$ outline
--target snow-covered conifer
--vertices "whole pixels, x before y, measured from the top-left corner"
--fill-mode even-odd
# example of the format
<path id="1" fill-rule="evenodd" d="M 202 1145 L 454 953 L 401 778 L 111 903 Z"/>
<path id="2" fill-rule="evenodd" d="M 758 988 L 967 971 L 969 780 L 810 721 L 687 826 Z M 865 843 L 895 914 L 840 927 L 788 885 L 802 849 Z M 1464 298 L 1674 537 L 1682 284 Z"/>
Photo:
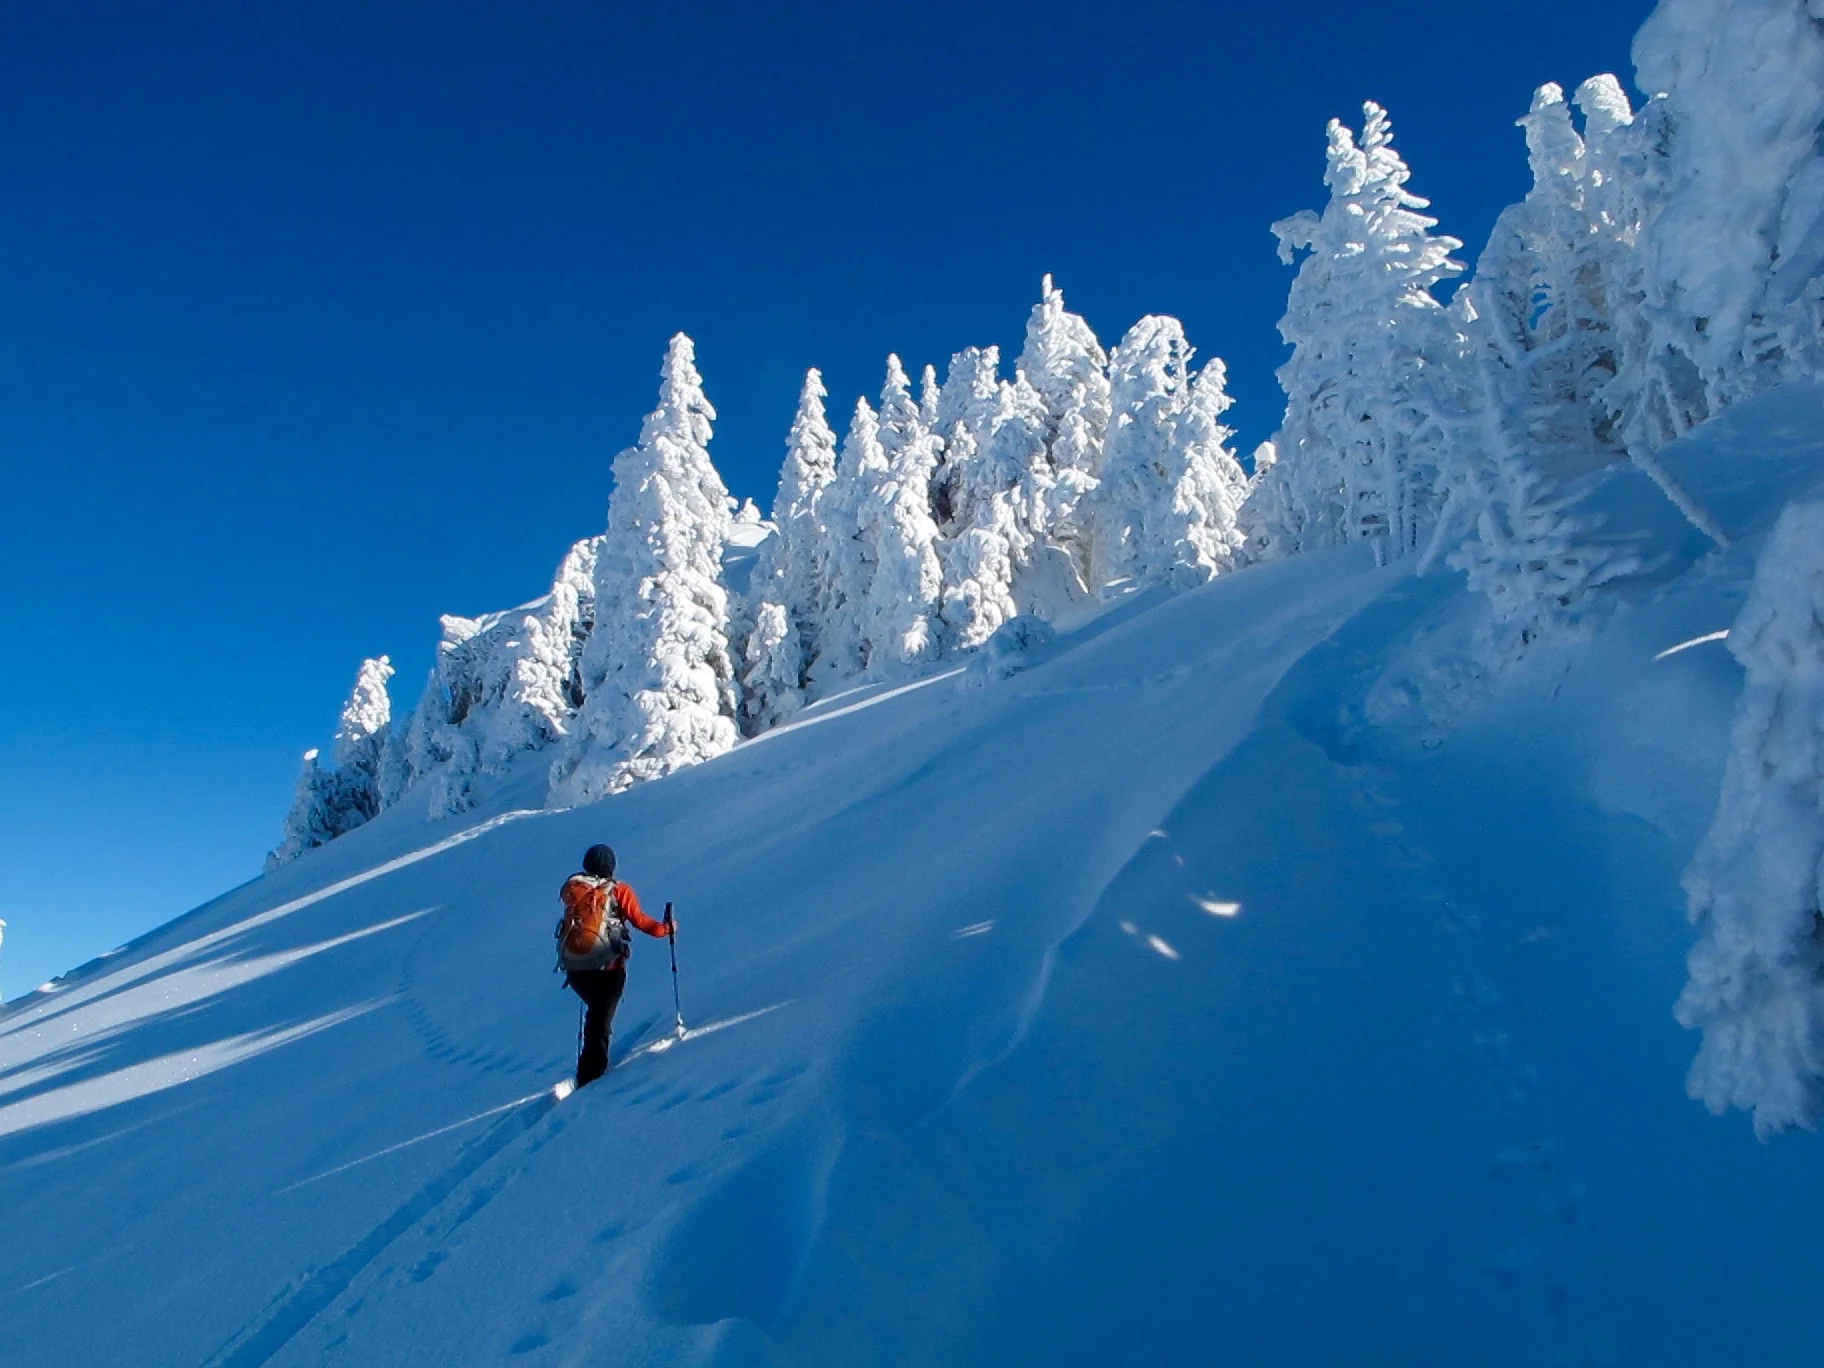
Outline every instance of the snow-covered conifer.
<path id="1" fill-rule="evenodd" d="M 819 370 L 808 370 L 790 431 L 773 510 L 774 535 L 763 543 L 749 595 L 754 604 L 754 625 L 743 654 L 743 723 L 751 735 L 787 719 L 803 705 L 811 664 L 820 649 L 819 635 L 831 611 L 830 559 L 835 551 L 823 525 L 825 496 L 836 477 L 836 438 L 827 421 L 823 400 L 827 395 Z"/>
<path id="2" fill-rule="evenodd" d="M 1632 226 L 1612 220 L 1601 145 L 1593 150 L 1576 130 L 1561 88 L 1550 83 L 1537 90 L 1529 113 L 1523 119 L 1534 184 L 1525 200 L 1503 212 L 1475 271 L 1476 307 L 1482 327 L 1500 330 L 1504 363 L 1517 371 L 1532 461 L 1552 478 L 1564 479 L 1625 455 L 1602 398 L 1619 365 L 1611 296 L 1632 250 Z M 1611 82 L 1585 85 L 1599 113 L 1587 117 L 1598 140 L 1623 119 L 1632 119 L 1625 98 Z M 1608 98 L 1620 96 L 1619 109 Z"/>
<path id="3" fill-rule="evenodd" d="M 932 489 L 933 514 L 944 537 L 953 537 L 973 520 L 973 501 L 981 496 L 982 483 L 975 463 L 992 428 L 1000 388 L 998 347 L 969 348 L 954 355 L 937 399 L 933 430 L 941 440 L 941 454 Z"/>
<path id="4" fill-rule="evenodd" d="M 1752 1111 L 1756 1131 L 1764 1136 L 1796 1126 L 1815 1127 L 1824 1113 L 1824 782 L 1824 520 L 1824 501 L 1789 505 L 1761 553 L 1752 590 L 1729 635 L 1728 648 L 1746 670 L 1716 815 L 1683 880 L 1698 938 L 1688 957 L 1688 981 L 1675 1009 L 1679 1022 L 1703 1034 L 1688 1080 L 1689 1093 L 1719 1113 L 1730 1106 Z"/>
<path id="5" fill-rule="evenodd" d="M 944 581 L 937 551 L 938 533 L 931 509 L 931 487 L 938 460 L 938 442 L 923 421 L 897 356 L 891 356 L 881 397 L 879 443 L 886 464 L 861 521 L 863 534 L 873 541 L 873 574 L 868 588 L 863 633 L 869 645 L 869 667 L 907 664 L 939 654 L 944 646 L 939 606 Z"/>
<path id="6" fill-rule="evenodd" d="M 868 612 L 878 553 L 873 522 L 878 505 L 876 492 L 887 470 L 875 412 L 865 399 L 859 399 L 841 447 L 836 478 L 827 491 L 821 507 L 828 579 L 824 602 L 829 605 L 820 632 L 819 649 L 810 669 L 820 690 L 861 672 L 869 661 Z"/>
<path id="7" fill-rule="evenodd" d="M 264 869 L 268 874 L 309 850 L 326 844 L 338 834 L 329 824 L 328 815 L 331 805 L 332 775 L 319 761 L 320 752 L 313 748 L 304 753 L 294 787 L 292 804 L 283 823 L 280 842 L 265 858 Z"/>
<path id="8" fill-rule="evenodd" d="M 1383 554 L 1400 555 L 1415 548 L 1434 499 L 1432 465 L 1438 441 L 1433 379 L 1457 351 L 1456 334 L 1431 289 L 1463 268 L 1449 256 L 1461 243 L 1431 232 L 1437 221 L 1418 212 L 1429 204 L 1405 189 L 1410 172 L 1393 147 L 1386 111 L 1369 102 L 1360 144 L 1340 121 L 1330 123 L 1326 181 L 1332 196 L 1322 215 L 1306 211 L 1275 224 L 1282 260 L 1291 265 L 1298 250 L 1308 250 L 1292 286 L 1280 332 L 1295 352 L 1278 374 L 1287 398 L 1286 417 L 1274 442 L 1283 489 L 1299 499 L 1292 530 L 1301 549 L 1371 537 Z"/>
<path id="9" fill-rule="evenodd" d="M 594 621 L 594 573 L 601 537 L 579 540 L 566 555 L 546 596 L 519 608 L 474 619 L 446 617 L 436 666 L 418 710 L 414 713 L 404 752 L 407 785 L 432 782 L 427 812 L 437 818 L 473 807 L 487 779 L 503 775 L 517 755 L 545 748 L 567 736 L 583 699 L 580 658 Z"/>
<path id="10" fill-rule="evenodd" d="M 1036 481 L 1050 485 L 1044 448 L 1046 421 L 1038 395 L 1023 380 L 1013 387 L 1000 381 L 998 348 L 968 348 L 953 356 L 939 402 L 939 429 L 943 439 L 943 457 L 933 498 L 942 521 L 943 616 L 952 646 L 969 651 L 988 639 L 1001 623 L 1018 614 L 1014 586 L 1032 538 L 1029 487 Z M 1018 412 L 1023 395 L 1025 413 Z"/>
<path id="11" fill-rule="evenodd" d="M 1091 531 L 1081 513 L 1085 497 L 1093 489 L 1103 462 L 1103 438 L 1110 420 L 1108 357 L 1085 319 L 1066 310 L 1063 294 L 1048 274 L 1042 280 L 1041 299 L 1031 312 L 1016 372 L 1040 399 L 1045 420 L 1045 452 L 1050 478 L 1031 492 L 1032 533 L 1066 552 L 1083 585 L 1089 584 Z"/>
<path id="12" fill-rule="evenodd" d="M 1665 371 L 1665 352 L 1684 359 L 1702 386 L 1701 405 L 1708 413 L 1788 379 L 1824 371 L 1824 148 L 1824 10 L 1813 0 L 1662 0 L 1634 39 L 1637 84 L 1655 95 L 1649 127 L 1655 143 L 1642 149 L 1656 193 L 1643 234 L 1647 304 L 1656 331 L 1643 362 L 1643 418 L 1682 423 L 1696 405 L 1678 390 L 1679 373 Z"/>
<path id="13" fill-rule="evenodd" d="M 1246 477 L 1226 444 L 1231 432 L 1219 422 L 1228 405 L 1223 362 L 1213 359 L 1194 380 L 1190 368 L 1192 349 L 1177 319 L 1150 315 L 1134 325 L 1113 352 L 1110 365 L 1112 415 L 1105 440 L 1101 481 L 1093 499 L 1095 536 L 1093 566 L 1098 586 L 1121 580 L 1134 585 L 1198 583 L 1231 566 L 1242 539 L 1235 519 L 1246 492 Z"/>
<path id="14" fill-rule="evenodd" d="M 582 653 L 583 708 L 552 772 L 552 801 L 562 804 L 584 803 L 719 755 L 735 744 L 735 684 L 727 634 L 728 606 L 720 565 L 730 523 L 730 500 L 708 452 L 715 413 L 703 391 L 689 337 L 673 337 L 663 366 L 659 406 L 644 422 L 639 443 L 619 453 L 614 464 L 615 487 L 595 569 L 595 624 Z"/>
<path id="15" fill-rule="evenodd" d="M 319 751 L 306 752 L 279 846 L 267 856 L 268 871 L 369 821 L 381 810 L 380 768 L 390 729 L 391 709 L 387 683 L 394 672 L 387 656 L 363 661 L 353 689 L 341 712 L 328 766 L 321 763 Z"/>

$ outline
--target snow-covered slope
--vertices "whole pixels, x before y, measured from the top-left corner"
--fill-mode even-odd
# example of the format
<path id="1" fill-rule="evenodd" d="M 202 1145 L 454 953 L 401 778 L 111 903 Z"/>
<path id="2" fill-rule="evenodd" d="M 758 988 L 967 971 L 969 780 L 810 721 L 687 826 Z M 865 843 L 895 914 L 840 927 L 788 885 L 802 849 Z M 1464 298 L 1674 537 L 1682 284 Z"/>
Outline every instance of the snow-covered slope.
<path id="1" fill-rule="evenodd" d="M 1591 641 L 1539 647 L 1519 669 L 1440 712 L 1431 660 L 1474 608 L 1458 577 L 1373 568 L 1366 552 L 1317 552 L 1169 598 L 1141 596 L 1074 630 L 1005 679 L 967 671 L 840 697 L 712 762 L 580 810 L 546 814 L 537 763 L 480 810 L 428 825 L 410 801 L 0 1016 L 0 1360 L 10 1363 L 1098 1363 L 1813 1363 L 1824 1346 L 1810 1297 L 1824 1253 L 1824 1171 L 1811 1136 L 1758 1145 L 1741 1117 L 1717 1121 L 1683 1096 L 1693 1039 L 1671 1020 L 1689 934 L 1677 879 L 1713 809 L 1739 671 L 1713 634 L 1733 619 L 1771 511 L 1742 506 L 1737 545 L 1709 556 L 1666 521 L 1658 579 Z M 576 1006 L 547 969 L 557 886 L 592 841 L 609 840 L 648 906 L 676 902 L 684 1010 L 694 1034 L 664 1050 L 672 993 L 663 946 L 638 946 L 609 1078 L 556 1106 L 543 1094 L 571 1064 Z M 1730 414 L 1729 449 L 1745 462 L 1780 433 L 1794 493 L 1824 450 L 1815 402 L 1784 395 Z M 1624 511 L 1650 487 L 1634 476 L 1602 495 Z"/>

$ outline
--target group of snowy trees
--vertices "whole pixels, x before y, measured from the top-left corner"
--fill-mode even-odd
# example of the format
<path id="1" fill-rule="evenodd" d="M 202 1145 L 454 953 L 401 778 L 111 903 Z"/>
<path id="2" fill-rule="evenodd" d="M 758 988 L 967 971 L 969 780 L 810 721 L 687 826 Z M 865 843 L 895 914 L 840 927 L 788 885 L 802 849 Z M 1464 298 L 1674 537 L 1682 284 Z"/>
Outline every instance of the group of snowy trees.
<path id="1" fill-rule="evenodd" d="M 548 750 L 549 801 L 580 804 L 717 755 L 863 675 L 885 676 L 978 650 L 1008 624 L 1017 636 L 1119 585 L 1188 587 L 1247 563 L 1364 542 L 1381 559 L 1453 566 L 1488 600 L 1494 649 L 1508 655 L 1583 614 L 1637 565 L 1576 508 L 1579 481 L 1629 461 L 1719 545 L 1724 538 L 1657 460 L 1663 446 L 1728 406 L 1824 368 L 1824 0 L 1662 0 L 1635 40 L 1639 110 L 1612 76 L 1539 89 L 1522 119 L 1534 187 L 1500 216 L 1474 270 L 1444 299 L 1439 288 L 1465 271 L 1396 152 L 1386 111 L 1369 103 L 1359 136 L 1337 121 L 1328 128 L 1327 205 L 1274 224 L 1283 260 L 1299 265 L 1280 330 L 1294 353 L 1278 374 L 1288 402 L 1280 428 L 1245 471 L 1230 450 L 1223 362 L 1200 367 L 1176 319 L 1145 317 L 1108 353 L 1047 277 L 1010 378 L 993 346 L 958 352 L 942 381 L 926 366 L 918 392 L 895 356 L 876 405 L 860 399 L 839 443 L 818 371 L 806 375 L 766 538 L 743 592 L 723 573 L 733 505 L 708 455 L 714 420 L 687 337 L 674 338 L 640 442 L 616 457 L 607 531 L 573 546 L 544 600 L 484 619 L 445 618 L 437 665 L 414 712 L 392 724 L 385 657 L 364 663 L 326 763 L 308 753 L 275 865 L 349 830 L 412 792 L 433 816 L 462 809 L 521 756 Z M 1824 1117 L 1824 810 L 1819 809 L 1820 519 L 1812 507 L 1781 525 L 1733 644 L 1750 678 L 1717 825 L 1687 878 L 1702 935 L 1679 1016 L 1706 1034 L 1691 1086 L 1714 1104 L 1751 1106 L 1764 1130 Z"/>
<path id="2" fill-rule="evenodd" d="M 1473 273 L 1443 300 L 1439 288 L 1466 269 L 1409 183 L 1385 110 L 1369 103 L 1360 136 L 1336 121 L 1328 128 L 1327 206 L 1274 224 L 1284 261 L 1299 261 L 1281 331 L 1294 352 L 1278 375 L 1288 400 L 1279 432 L 1255 453 L 1251 477 L 1230 451 L 1222 361 L 1195 368 L 1183 328 L 1173 318 L 1144 317 L 1108 353 L 1047 277 L 1010 378 L 993 346 L 959 351 L 942 381 L 926 366 L 918 392 L 895 356 L 876 405 L 860 399 L 839 443 L 818 371 L 806 375 L 766 538 L 746 592 L 733 593 L 720 569 L 732 505 L 709 456 L 714 420 L 687 338 L 674 339 L 641 441 L 616 458 L 608 530 L 571 548 L 546 599 L 484 619 L 446 618 L 436 669 L 410 718 L 389 724 L 383 659 L 364 665 L 328 764 L 308 756 L 277 861 L 331 838 L 425 784 L 431 813 L 458 811 L 520 754 L 552 747 L 551 801 L 585 802 L 722 752 L 860 675 L 896 672 L 975 650 L 1015 617 L 1048 619 L 1115 586 L 1193 585 L 1242 564 L 1351 543 L 1457 567 L 1491 602 L 1502 649 L 1518 651 L 1636 567 L 1573 508 L 1573 482 L 1610 463 L 1633 461 L 1706 533 L 1723 538 L 1659 466 L 1655 453 L 1700 420 L 1779 383 L 1824 372 L 1824 9 L 1819 0 L 1663 0 L 1636 39 L 1638 79 L 1651 96 L 1637 112 L 1615 77 L 1586 80 L 1572 98 L 1546 84 L 1522 119 L 1534 188 L 1499 218 Z"/>
<path id="3" fill-rule="evenodd" d="M 1520 644 L 1553 622 L 1576 615 L 1596 588 L 1633 568 L 1626 556 L 1590 538 L 1591 526 L 1566 509 L 1566 484 L 1608 462 L 1632 460 L 1709 536 L 1723 538 L 1654 459 L 1667 442 L 1730 404 L 1824 370 L 1824 161 L 1818 150 L 1824 108 L 1824 8 L 1815 0 L 1663 0 L 1635 40 L 1638 83 L 1652 95 L 1637 112 L 1613 76 L 1586 80 L 1569 103 L 1558 85 L 1542 86 L 1522 120 L 1535 185 L 1524 201 L 1501 214 L 1472 276 L 1444 303 L 1435 288 L 1464 269 L 1406 184 L 1410 171 L 1392 147 L 1385 112 L 1370 104 L 1360 140 L 1336 122 L 1329 129 L 1328 206 L 1275 224 L 1285 259 L 1305 251 L 1281 330 L 1295 352 L 1280 376 L 1288 401 L 1282 430 L 1255 458 L 1261 477 L 1242 519 L 1255 555 L 1270 556 L 1368 538 L 1383 558 L 1446 556 L 1488 594 Z"/>
<path id="4" fill-rule="evenodd" d="M 709 454 L 715 419 L 687 336 L 674 337 L 662 367 L 660 398 L 635 444 L 617 456 L 606 531 L 570 549 L 546 598 L 484 619 L 445 617 L 436 664 L 416 709 L 394 726 L 384 685 L 392 670 L 385 658 L 364 663 L 328 765 L 310 753 L 272 867 L 353 828 L 410 793 L 422 792 L 431 816 L 461 811 L 525 753 L 549 750 L 548 798 L 556 806 L 585 803 L 720 754 L 861 676 L 888 676 L 975 650 L 1017 617 L 1050 618 L 1110 587 L 1191 586 L 1235 566 L 1243 544 L 1238 518 L 1249 480 L 1228 444 L 1226 372 L 1220 359 L 1193 368 L 1193 350 L 1176 319 L 1145 317 L 1108 353 L 1047 277 L 1011 379 L 1003 375 L 997 348 L 969 348 L 953 357 L 943 382 L 926 366 L 917 396 L 900 359 L 889 356 L 878 405 L 859 399 L 840 443 L 828 420 L 821 374 L 808 372 L 788 438 L 771 524 L 744 590 L 730 585 L 724 567 L 734 506 Z"/>

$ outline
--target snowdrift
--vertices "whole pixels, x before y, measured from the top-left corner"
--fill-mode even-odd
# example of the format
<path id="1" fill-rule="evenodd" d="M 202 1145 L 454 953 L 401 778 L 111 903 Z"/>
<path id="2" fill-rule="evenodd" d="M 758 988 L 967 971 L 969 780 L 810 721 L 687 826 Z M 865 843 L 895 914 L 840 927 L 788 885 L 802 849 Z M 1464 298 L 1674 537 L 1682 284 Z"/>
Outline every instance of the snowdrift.
<path id="1" fill-rule="evenodd" d="M 1375 568 L 1364 552 L 1324 552 L 1129 601 L 1004 669 L 853 691 L 709 763 L 576 811 L 543 812 L 540 763 L 478 810 L 433 823 L 410 801 L 0 1015 L 0 1360 L 10 1363 L 398 1363 L 1029 1364 L 1805 1363 L 1824 1350 L 1810 1305 L 1824 1245 L 1824 1173 L 1813 1136 L 1757 1144 L 1744 1118 L 1713 1119 L 1683 1095 L 1694 1039 L 1671 1020 L 1689 938 L 1678 879 L 1713 810 L 1740 672 L 1721 645 L 1778 502 L 1824 475 L 1824 403 L 1797 390 L 1740 408 L 1686 441 L 1727 442 L 1732 547 L 1710 552 L 1654 507 L 1645 477 L 1608 478 L 1590 495 L 1659 554 L 1628 606 L 1591 639 L 1547 644 L 1437 720 L 1439 652 L 1477 612 L 1456 576 Z M 558 1105 L 547 1092 L 572 1063 L 576 1005 L 548 970 L 558 885 L 594 840 L 609 840 L 648 907 L 676 903 L 687 1039 L 670 1043 L 671 987 L 663 946 L 637 946 L 610 1076 Z M 1666 457 L 1698 500 L 1717 461 Z M 1758 498 L 1740 470 L 1763 450 L 1783 463 Z"/>

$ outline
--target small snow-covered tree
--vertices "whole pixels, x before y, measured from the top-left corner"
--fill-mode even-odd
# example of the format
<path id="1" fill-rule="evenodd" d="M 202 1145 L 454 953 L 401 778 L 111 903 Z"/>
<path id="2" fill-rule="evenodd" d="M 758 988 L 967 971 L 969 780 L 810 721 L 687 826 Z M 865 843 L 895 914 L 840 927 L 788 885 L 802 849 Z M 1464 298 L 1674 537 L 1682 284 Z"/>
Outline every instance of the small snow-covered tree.
<path id="1" fill-rule="evenodd" d="M 1293 526 L 1269 535 L 1294 537 L 1300 549 L 1372 538 L 1379 554 L 1398 556 L 1414 549 L 1434 503 L 1433 463 L 1440 438 L 1434 410 L 1434 375 L 1457 350 L 1455 333 L 1431 289 L 1463 268 L 1449 256 L 1461 243 L 1431 232 L 1437 221 L 1418 212 L 1429 204 L 1405 188 L 1411 172 L 1392 146 L 1392 128 L 1382 107 L 1369 102 L 1360 143 L 1339 120 L 1330 123 L 1326 181 L 1332 196 L 1322 215 L 1306 211 L 1273 225 L 1284 263 L 1305 251 L 1279 331 L 1295 352 L 1278 374 L 1287 398 L 1286 417 L 1274 442 L 1283 493 L 1298 500 Z"/>
<path id="2" fill-rule="evenodd" d="M 331 827 L 329 816 L 332 807 L 333 775 L 320 761 L 320 751 L 314 748 L 304 752 L 298 776 L 294 786 L 292 804 L 283 823 L 280 842 L 264 859 L 265 872 L 270 873 L 307 851 L 326 844 L 339 833 Z"/>
<path id="3" fill-rule="evenodd" d="M 879 442 L 886 464 L 862 521 L 864 534 L 873 540 L 873 574 L 868 589 L 863 632 L 869 645 L 869 667 L 904 665 L 940 654 L 944 647 L 939 604 L 944 580 L 937 552 L 938 532 L 931 510 L 931 487 L 938 460 L 938 441 L 922 421 L 897 355 L 889 357 L 886 382 L 881 395 Z"/>
<path id="4" fill-rule="evenodd" d="M 870 652 L 868 610 L 876 567 L 877 544 L 873 522 L 879 503 L 875 493 L 888 468 L 874 411 L 865 399 L 859 399 L 840 451 L 837 475 L 821 505 L 822 540 L 828 549 L 821 559 L 828 576 L 823 601 L 828 607 L 819 635 L 819 650 L 810 668 L 813 680 L 820 692 L 866 668 Z"/>
<path id="5" fill-rule="evenodd" d="M 1522 433 L 1534 462 L 1553 478 L 1567 478 L 1626 455 L 1602 398 L 1617 371 L 1617 345 L 1611 299 L 1632 249 L 1632 227 L 1609 217 L 1602 140 L 1616 124 L 1588 115 L 1595 149 L 1577 131 L 1560 87 L 1549 83 L 1536 91 L 1530 112 L 1518 122 L 1525 131 L 1534 184 L 1525 200 L 1503 211 L 1477 264 L 1473 288 L 1479 325 L 1500 335 L 1490 341 L 1521 390 Z M 1586 84 L 1583 94 L 1602 99 L 1601 111 L 1613 119 L 1632 121 L 1625 98 L 1610 78 Z M 1619 96 L 1619 109 L 1606 100 Z"/>
<path id="6" fill-rule="evenodd" d="M 583 705 L 574 730 L 552 768 L 552 801 L 563 806 L 585 803 L 713 757 L 736 743 L 736 690 L 727 634 L 728 602 L 720 567 L 731 517 L 728 493 L 708 454 L 715 412 L 703 391 L 689 337 L 674 336 L 663 366 L 659 405 L 643 424 L 640 442 L 615 457 L 615 487 L 595 569 L 595 623 L 582 654 Z"/>
<path id="7" fill-rule="evenodd" d="M 932 503 L 941 538 L 943 620 L 951 646 L 968 651 L 983 643 L 1002 622 L 1017 614 L 1012 586 L 1030 540 L 1030 516 L 1021 505 L 1022 482 L 1044 474 L 1044 418 L 1036 409 L 1037 397 L 1028 386 L 1025 391 L 1035 407 L 1031 441 L 1019 446 L 999 435 L 1003 406 L 1013 390 L 999 379 L 999 348 L 969 348 L 953 356 L 938 402 L 938 427 L 943 457 L 933 481 Z"/>
<path id="8" fill-rule="evenodd" d="M 549 746 L 568 734 L 575 715 L 584 701 L 581 667 L 582 656 L 595 622 L 594 580 L 602 539 L 599 535 L 578 541 L 568 552 L 544 601 L 521 619 L 520 643 L 513 656 L 512 675 L 503 707 L 482 748 L 483 767 L 498 766 L 517 753 Z"/>
<path id="9" fill-rule="evenodd" d="M 350 696 L 342 709 L 328 765 L 322 764 L 317 749 L 305 754 L 279 846 L 266 857 L 266 869 L 271 870 L 366 823 L 381 810 L 380 767 L 390 728 L 391 712 L 387 683 L 394 672 L 387 656 L 363 661 Z"/>
<path id="10" fill-rule="evenodd" d="M 1541 86 L 1523 120 L 1535 184 L 1526 199 L 1501 213 L 1470 281 L 1459 291 L 1450 309 L 1460 342 L 1459 363 L 1433 385 L 1435 411 L 1446 434 L 1436 477 L 1447 500 L 1426 553 L 1426 565 L 1467 530 L 1468 538 L 1447 556 L 1494 609 L 1480 644 L 1491 670 L 1517 657 L 1538 635 L 1583 617 L 1597 588 L 1639 567 L 1630 549 L 1600 540 L 1598 518 L 1572 512 L 1564 481 L 1626 454 L 1612 434 L 1602 396 L 1615 371 L 1617 344 L 1610 299 L 1629 249 L 1626 232 L 1603 211 L 1606 167 L 1574 127 L 1560 87 Z M 1629 117 L 1625 98 L 1606 99 L 1612 78 L 1586 84 L 1583 94 L 1608 111 L 1611 129 Z M 1587 125 L 1602 151 L 1603 119 L 1593 116 Z"/>
<path id="11" fill-rule="evenodd" d="M 803 706 L 811 663 L 819 652 L 819 634 L 830 613 L 831 579 L 828 562 L 834 551 L 823 524 L 825 495 L 836 478 L 836 438 L 828 423 L 823 402 L 827 394 L 819 370 L 808 370 L 791 430 L 773 509 L 774 535 L 762 544 L 750 594 L 754 607 L 754 624 L 744 652 L 743 723 L 751 735 L 786 720 Z"/>
<path id="12" fill-rule="evenodd" d="M 408 733 L 409 784 L 432 783 L 426 811 L 434 818 L 472 808 L 491 778 L 503 776 L 518 755 L 543 749 L 568 736 L 583 699 L 580 658 L 594 619 L 594 573 L 601 537 L 582 539 L 569 550 L 544 598 L 517 609 L 473 619 L 446 617 L 435 671 Z"/>
<path id="13" fill-rule="evenodd" d="M 1246 478 L 1226 444 L 1231 432 L 1219 419 L 1231 402 L 1225 392 L 1225 367 L 1215 359 L 1194 380 L 1189 366 L 1193 351 L 1177 319 L 1150 315 L 1134 325 L 1113 352 L 1110 364 L 1112 415 L 1105 440 L 1101 481 L 1093 499 L 1095 538 L 1092 564 L 1098 587 L 1119 580 L 1138 586 L 1170 582 L 1184 588 L 1231 567 L 1242 540 L 1235 519 L 1246 492 Z"/>
<path id="14" fill-rule="evenodd" d="M 1824 373 L 1824 56 L 1824 10 L 1813 0 L 1661 0 L 1634 40 L 1637 84 L 1654 95 L 1643 157 L 1652 200 L 1642 238 L 1647 311 L 1654 325 L 1645 356 L 1636 357 L 1643 414 L 1674 426 L 1693 414 L 1698 418 L 1788 379 Z M 1680 372 L 1667 368 L 1667 355 L 1683 358 L 1701 386 L 1700 398 L 1679 392 Z"/>
<path id="15" fill-rule="evenodd" d="M 972 521 L 975 502 L 985 496 L 984 484 L 977 460 L 991 431 L 1000 388 L 998 347 L 969 348 L 954 355 L 938 395 L 932 429 L 940 439 L 940 460 L 932 482 L 932 511 L 942 536 L 952 538 Z"/>
<path id="16" fill-rule="evenodd" d="M 1752 1112 L 1757 1133 L 1765 1136 L 1797 1126 L 1815 1128 L 1824 1110 L 1824 782 L 1824 500 L 1788 506 L 1761 552 L 1751 592 L 1729 635 L 1729 649 L 1746 670 L 1716 815 L 1683 879 L 1698 938 L 1688 957 L 1688 980 L 1675 1010 L 1680 1023 L 1703 1034 L 1688 1080 L 1690 1094 L 1718 1113 L 1732 1106 Z"/>
<path id="17" fill-rule="evenodd" d="M 1066 310 L 1063 295 L 1047 274 L 1042 281 L 1041 299 L 1031 312 L 1016 373 L 1039 399 L 1044 419 L 1045 466 L 1036 472 L 1029 492 L 1028 513 L 1032 535 L 1065 551 L 1083 586 L 1089 585 L 1092 533 L 1082 512 L 1086 496 L 1094 488 L 1103 462 L 1103 439 L 1110 420 L 1110 386 L 1107 355 L 1086 320 Z"/>

